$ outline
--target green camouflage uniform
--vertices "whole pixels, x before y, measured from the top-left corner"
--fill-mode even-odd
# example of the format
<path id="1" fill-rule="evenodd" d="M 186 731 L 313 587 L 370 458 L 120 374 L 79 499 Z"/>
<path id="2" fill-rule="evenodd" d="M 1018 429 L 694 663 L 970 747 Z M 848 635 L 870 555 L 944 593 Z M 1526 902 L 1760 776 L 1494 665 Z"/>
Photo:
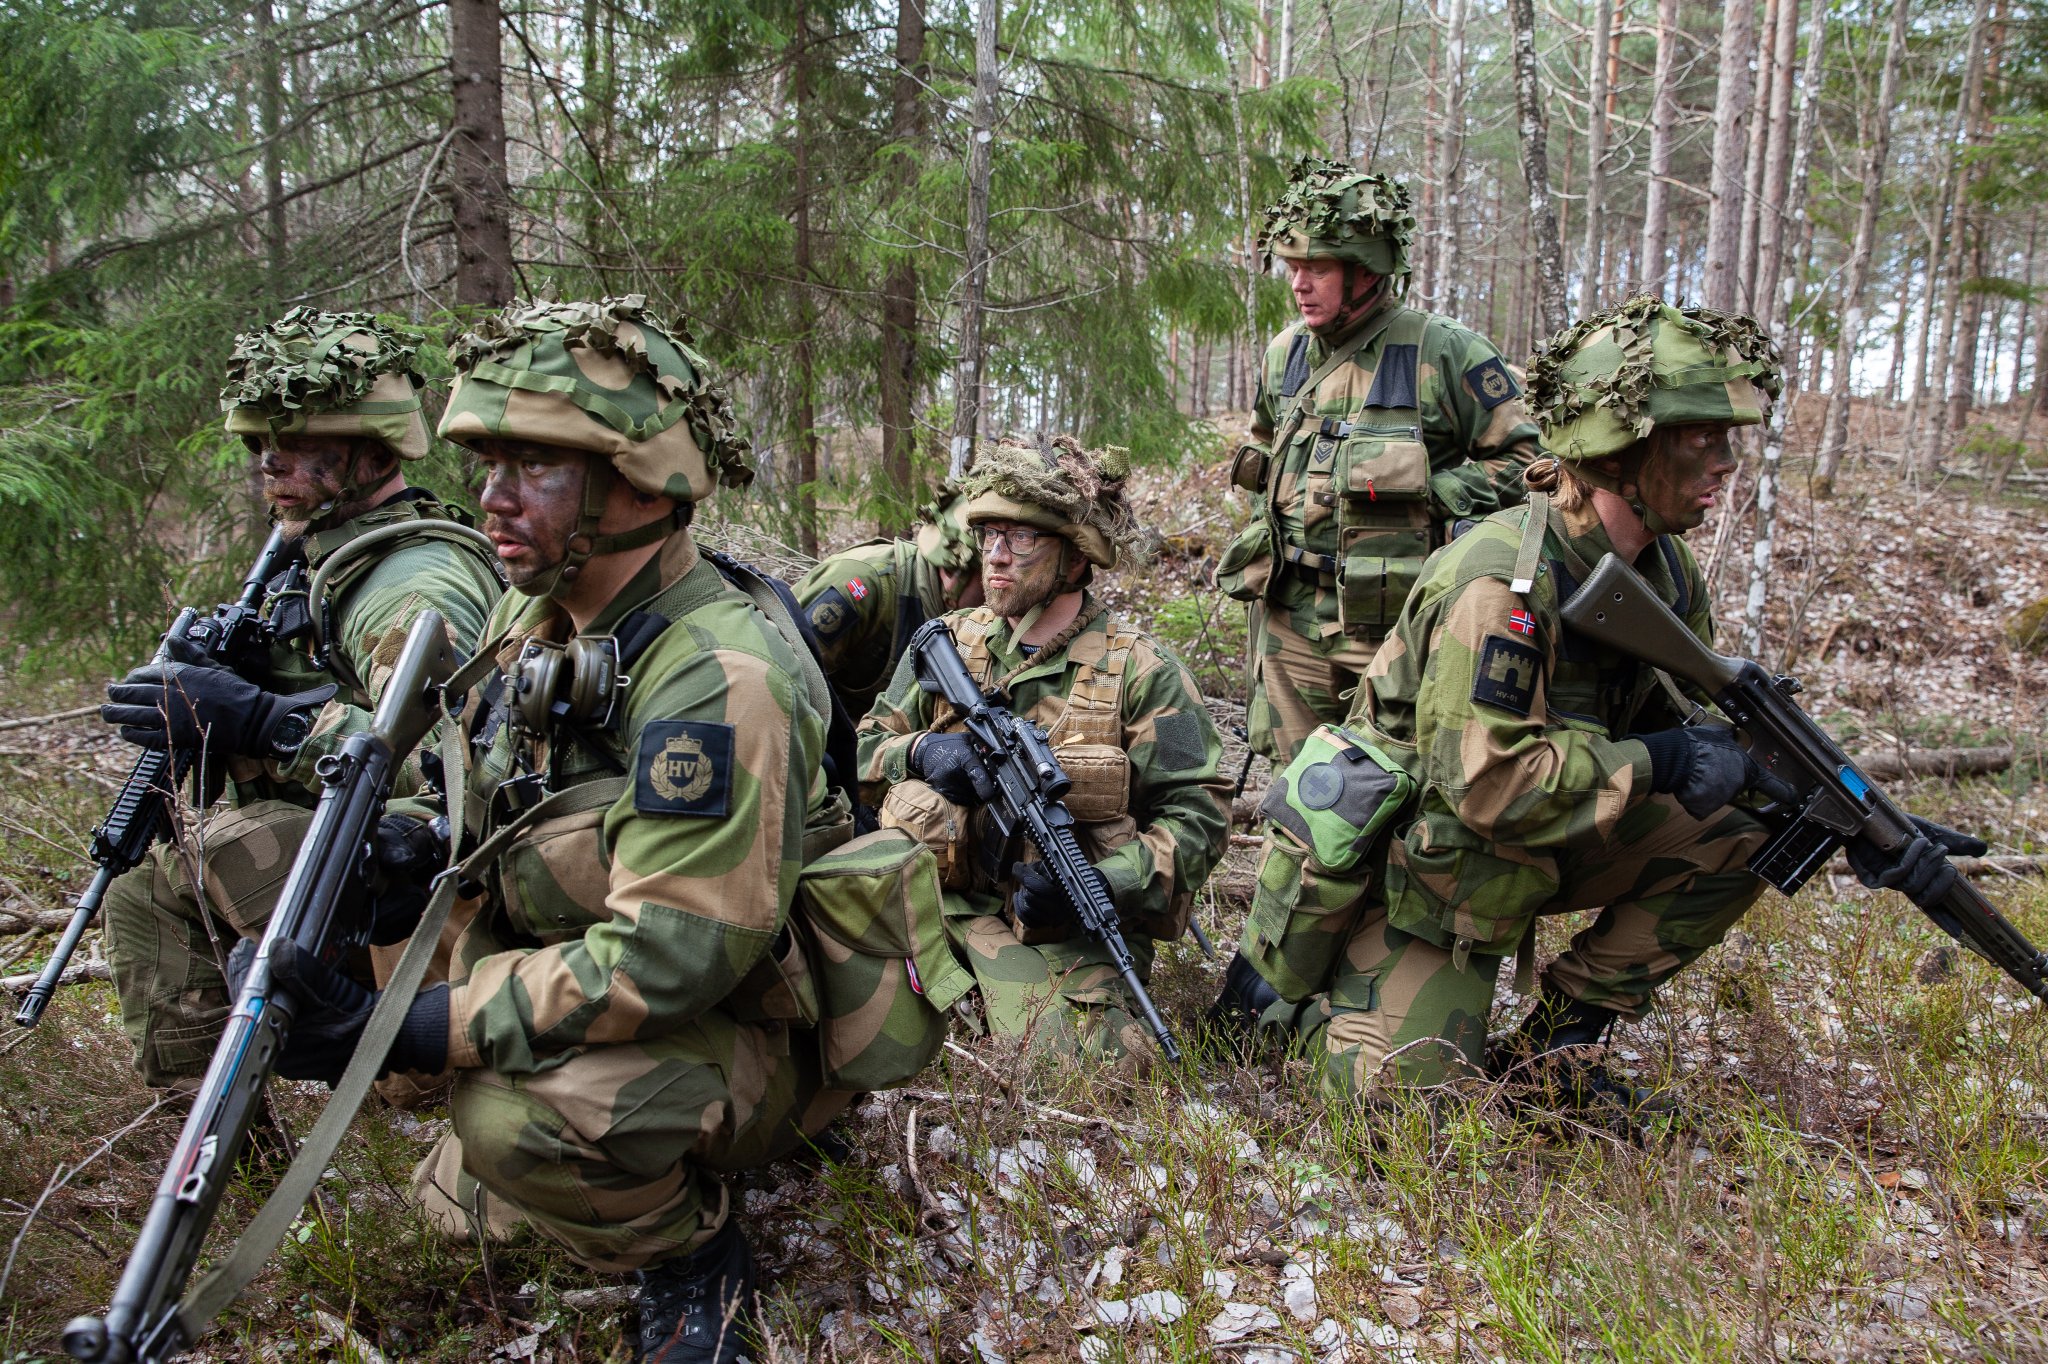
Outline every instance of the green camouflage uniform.
<path id="1" fill-rule="evenodd" d="M 1384 852 L 1337 871 L 1282 827 L 1270 826 L 1242 952 L 1282 996 L 1261 1022 L 1294 1030 L 1324 1062 L 1326 1084 L 1354 1095 L 1389 1077 L 1428 1083 L 1480 1057 L 1498 967 L 1505 956 L 1529 947 L 1535 916 L 1596 908 L 1599 915 L 1543 973 L 1545 990 L 1636 1017 L 1657 986 L 1721 939 L 1764 889 L 1744 864 L 1767 834 L 1759 820 L 1735 806 L 1696 820 L 1670 796 L 1651 792 L 1649 749 L 1625 736 L 1672 728 L 1685 718 L 1650 668 L 1564 630 L 1558 609 L 1612 545 L 1591 502 L 1565 514 L 1539 496 L 1527 508 L 1500 511 L 1432 556 L 1396 627 L 1371 664 L 1345 725 L 1410 772 L 1419 791 L 1416 813 Z M 1752 423 L 1759 418 L 1750 349 L 1738 348 L 1733 375 L 1718 369 L 1714 356 L 1682 355 L 1670 369 L 1707 377 L 1679 387 L 1664 420 Z M 1661 533 L 1634 566 L 1703 641 L 1713 640 L 1708 591 L 1692 553 L 1677 537 Z M 1544 445 L 1567 460 L 1625 449 L 1649 431 L 1614 427 L 1616 404 L 1547 407 Z M 1605 333 L 1587 323 L 1552 344 L 1603 377 L 1620 366 Z"/>
<path id="2" fill-rule="evenodd" d="M 1264 241 L 1273 254 L 1292 260 L 1326 256 L 1359 262 L 1390 277 L 1385 300 L 1334 338 L 1321 338 L 1297 321 L 1268 345 L 1254 402 L 1250 461 L 1242 452 L 1234 477 L 1261 500 L 1257 517 L 1227 553 L 1221 578 L 1250 608 L 1249 736 L 1255 749 L 1284 765 L 1316 725 L 1337 720 L 1380 639 L 1393 624 L 1428 552 L 1446 542 L 1448 526 L 1521 501 L 1520 468 L 1534 455 L 1536 433 L 1515 377 L 1490 341 L 1449 318 L 1406 307 L 1394 300 L 1394 282 L 1406 275 L 1407 194 L 1391 181 L 1311 159 L 1298 168 L 1288 196 L 1269 209 Z M 1348 348 L 1352 353 L 1312 386 L 1328 359 Z M 1328 216 L 1332 203 L 1351 217 L 1340 223 Z"/>
<path id="3" fill-rule="evenodd" d="M 1192 898 L 1222 854 L 1227 836 L 1229 783 L 1219 772 L 1222 744 L 1192 675 L 1163 645 L 1121 623 L 1086 593 L 1074 626 L 1027 657 L 1015 645 L 1009 624 L 985 606 L 945 617 L 970 673 L 984 686 L 999 684 L 1010 694 L 1013 712 L 1044 727 L 1075 785 L 1067 800 L 1083 850 L 1108 881 L 1142 978 L 1149 976 L 1155 941 L 1177 939 L 1186 929 Z M 908 657 L 859 729 L 862 800 L 882 809 L 885 824 L 901 811 L 918 811 L 953 826 L 959 867 L 948 879 L 948 927 L 957 953 L 976 975 L 989 1028 L 1001 1034 L 1029 1035 L 1048 1050 L 1149 1054 L 1153 1041 L 1102 948 L 1085 936 L 1027 944 L 1003 913 L 1014 888 L 1007 871 L 1021 850 L 994 848 L 983 811 L 963 812 L 907 772 L 908 753 L 919 734 L 959 728 L 950 706 L 920 689 Z"/>
<path id="4" fill-rule="evenodd" d="M 591 1268 L 618 1272 L 673 1259 L 709 1241 L 729 1215 L 722 1174 L 787 1155 L 828 1123 L 853 1097 L 825 1087 L 805 950 L 789 927 L 805 856 L 850 833 L 849 812 L 821 776 L 827 719 L 810 701 L 796 657 L 781 632 L 698 551 L 687 529 L 665 525 L 659 551 L 585 628 L 584 639 L 610 635 L 638 611 L 660 618 L 651 642 L 622 669 L 632 681 L 611 724 L 549 722 L 537 734 L 513 722 L 504 676 L 531 641 L 569 642 L 575 631 L 561 606 L 530 582 L 500 604 L 489 631 L 500 672 L 476 690 L 463 716 L 471 754 L 466 807 L 472 833 L 485 837 L 542 792 L 567 803 L 521 832 L 490 870 L 483 902 L 455 944 L 448 1012 L 452 1131 L 416 1172 L 415 1191 L 444 1228 L 462 1230 L 458 1209 L 497 1227 L 518 1213 Z M 594 505 L 614 472 L 637 489 L 693 502 L 751 475 L 730 409 L 699 355 L 650 317 L 636 297 L 595 304 L 538 304 L 489 319 L 456 347 L 458 379 L 440 430 L 460 442 L 507 436 L 589 453 Z"/>
<path id="5" fill-rule="evenodd" d="M 412 622 L 423 608 L 439 611 L 457 648 L 471 650 L 501 589 L 493 562 L 476 543 L 444 534 L 454 524 L 440 504 L 419 489 L 407 493 L 340 526 L 314 530 L 300 542 L 308 573 L 330 569 L 322 594 L 332 629 L 329 667 L 315 663 L 311 633 L 323 611 L 303 590 L 267 597 L 264 612 L 284 637 L 272 649 L 266 676 L 250 678 L 272 691 L 294 694 L 332 681 L 340 690 L 318 715 L 311 736 L 287 764 L 238 758 L 229 762 L 231 808 L 209 816 L 178 843 L 158 845 L 143 864 L 110 885 L 102 913 L 108 959 L 138 1071 L 149 1085 L 171 1085 L 203 1074 L 232 1006 L 220 965 L 236 936 L 260 937 L 299 847 L 315 800 L 314 765 L 366 727 Z M 378 436 L 406 459 L 425 455 L 427 444 L 412 385 L 402 369 L 386 369 L 369 392 L 369 418 L 354 403 L 305 401 L 286 420 L 264 423 L 284 432 Z M 254 340 L 286 335 L 293 346 L 337 333 L 363 335 L 371 325 L 360 315 L 322 315 L 296 309 L 277 325 L 243 339 L 238 361 Z M 230 431 L 244 434 L 265 417 L 259 403 L 230 401 Z M 346 548 L 369 533 L 409 524 L 418 530 L 353 552 Z M 400 773 L 398 795 L 419 789 L 416 761 Z M 378 968 L 396 962 L 397 947 L 371 950 Z M 207 915 L 193 880 L 204 866 Z M 403 1083 L 385 1089 L 394 1098 L 404 1093 Z"/>

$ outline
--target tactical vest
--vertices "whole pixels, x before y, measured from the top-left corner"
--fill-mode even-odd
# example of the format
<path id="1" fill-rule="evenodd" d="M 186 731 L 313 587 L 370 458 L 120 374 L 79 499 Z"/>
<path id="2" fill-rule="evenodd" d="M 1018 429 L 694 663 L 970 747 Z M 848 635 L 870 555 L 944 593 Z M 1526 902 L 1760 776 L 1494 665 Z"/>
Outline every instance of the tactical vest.
<path id="1" fill-rule="evenodd" d="M 1399 306 L 1330 355 L 1316 374 L 1307 363 L 1313 334 L 1302 328 L 1291 343 L 1279 396 L 1288 405 L 1271 447 L 1275 470 L 1266 480 L 1264 510 L 1277 560 L 1265 593 L 1274 600 L 1287 580 L 1302 581 L 1336 597 L 1337 621 L 1345 635 L 1376 639 L 1395 622 L 1429 552 L 1443 541 L 1429 502 L 1430 459 L 1424 443 L 1419 398 L 1419 359 L 1433 318 L 1427 313 Z M 1373 340 L 1385 338 L 1362 411 L 1349 420 L 1311 415 L 1321 383 Z M 1298 502 L 1298 528 L 1283 511 L 1283 495 Z"/>

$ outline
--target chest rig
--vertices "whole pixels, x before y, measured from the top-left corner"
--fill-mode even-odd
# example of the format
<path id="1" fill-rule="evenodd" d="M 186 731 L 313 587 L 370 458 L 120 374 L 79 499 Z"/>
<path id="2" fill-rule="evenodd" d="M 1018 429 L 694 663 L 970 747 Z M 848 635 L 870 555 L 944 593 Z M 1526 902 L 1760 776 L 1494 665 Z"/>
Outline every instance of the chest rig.
<path id="1" fill-rule="evenodd" d="M 1277 473 L 1266 480 L 1265 510 L 1277 560 L 1267 593 L 1275 599 L 1306 586 L 1314 589 L 1319 616 L 1327 616 L 1326 632 L 1375 639 L 1393 624 L 1417 578 L 1423 561 L 1440 540 L 1429 502 L 1429 459 L 1423 436 L 1419 394 L 1420 357 L 1432 319 L 1426 313 L 1400 306 L 1331 352 L 1312 372 L 1307 359 L 1313 336 L 1305 329 L 1295 333 L 1278 394 L 1288 405 L 1272 444 Z M 1383 342 L 1364 401 L 1351 417 L 1313 415 L 1323 383 L 1375 341 Z"/>

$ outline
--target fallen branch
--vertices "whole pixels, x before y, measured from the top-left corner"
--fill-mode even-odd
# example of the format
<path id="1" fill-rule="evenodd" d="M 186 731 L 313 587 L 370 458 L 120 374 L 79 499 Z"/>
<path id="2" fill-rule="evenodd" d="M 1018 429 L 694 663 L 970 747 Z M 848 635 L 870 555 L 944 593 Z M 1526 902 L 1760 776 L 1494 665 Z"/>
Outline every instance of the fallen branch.
<path id="1" fill-rule="evenodd" d="M 98 703 L 45 715 L 4 720 L 0 720 L 0 732 L 29 728 L 97 715 L 100 709 Z"/>
<path id="2" fill-rule="evenodd" d="M 102 981 L 111 979 L 109 965 L 104 961 L 95 961 L 70 967 L 62 973 L 58 982 L 59 986 L 91 981 Z M 0 978 L 0 987 L 15 992 L 25 991 L 36 981 L 39 973 L 32 972 Z"/>
<path id="3" fill-rule="evenodd" d="M 1961 775 L 1993 773 L 2008 770 L 2016 760 L 2014 747 L 2000 746 L 1911 750 L 1902 755 L 1894 750 L 1855 757 L 1854 761 L 1863 774 L 1875 781 L 1895 780 L 1908 776 L 1938 776 L 1948 779 Z"/>
<path id="4" fill-rule="evenodd" d="M 74 912 L 67 909 L 24 910 L 0 909 L 0 936 L 10 936 L 19 934 L 61 930 L 68 925 Z"/>

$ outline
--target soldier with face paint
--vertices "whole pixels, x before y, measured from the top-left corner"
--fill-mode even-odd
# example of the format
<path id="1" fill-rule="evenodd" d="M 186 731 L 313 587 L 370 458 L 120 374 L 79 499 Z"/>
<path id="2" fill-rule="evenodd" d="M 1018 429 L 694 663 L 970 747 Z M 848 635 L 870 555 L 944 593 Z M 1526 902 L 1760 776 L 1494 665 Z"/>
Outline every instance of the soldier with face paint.
<path id="1" fill-rule="evenodd" d="M 237 338 L 221 398 L 228 430 L 258 459 L 265 499 L 292 543 L 295 562 L 274 583 L 263 608 L 273 633 L 269 656 L 245 677 L 173 638 L 168 666 L 146 665 L 111 687 L 103 717 L 143 747 L 204 747 L 227 771 L 231 809 L 213 814 L 186 851 L 167 844 L 111 886 L 102 911 L 107 953 L 139 1074 L 152 1086 L 196 1085 L 211 1056 L 233 1002 L 222 971 L 236 938 L 261 936 L 311 819 L 316 764 L 368 724 L 401 645 L 421 609 L 438 610 L 458 648 L 471 650 L 502 587 L 480 538 L 425 489 L 408 485 L 403 469 L 429 453 L 414 356 L 420 339 L 367 315 L 296 308 L 277 321 Z M 380 859 L 428 876 L 438 859 L 423 821 L 394 812 L 379 829 Z M 373 956 L 391 962 L 426 899 L 416 885 L 395 885 L 379 902 Z M 409 763 L 397 786 L 402 797 L 420 788 L 419 766 Z M 383 1087 L 388 1098 L 410 1099 L 411 1085 L 396 1079 Z"/>
<path id="2" fill-rule="evenodd" d="M 1013 712 L 1042 726 L 1073 786 L 1066 800 L 1081 844 L 1115 905 L 1142 976 L 1150 972 L 1155 943 L 1184 934 L 1193 898 L 1226 846 L 1229 786 L 1219 774 L 1221 743 L 1193 677 L 1165 646 L 1117 618 L 1087 589 L 1093 574 L 1133 556 L 1144 537 L 1122 495 L 1128 456 L 1117 448 L 1093 453 L 1062 436 L 1044 445 L 1008 439 L 982 449 L 967 482 L 966 520 L 980 544 L 983 606 L 945 616 L 969 673 L 985 688 L 1001 687 Z M 946 889 L 946 926 L 957 955 L 975 974 L 988 1027 L 999 1034 L 1028 1036 L 1043 1052 L 1149 1056 L 1154 1043 L 1102 947 L 1084 935 L 1064 894 L 1037 862 L 992 834 L 974 791 L 977 759 L 950 706 L 920 689 L 908 656 L 859 728 L 862 797 L 880 808 L 882 824 L 909 829 L 937 852 Z"/>
<path id="3" fill-rule="evenodd" d="M 865 714 L 891 676 L 913 632 L 934 614 L 982 604 L 977 547 L 964 519 L 965 497 L 949 482 L 935 502 L 920 509 L 920 523 L 910 539 L 872 539 L 819 562 L 796 586 L 795 593 L 809 620 L 827 676 L 853 720 Z"/>
<path id="4" fill-rule="evenodd" d="M 1448 540 L 1451 527 L 1521 501 L 1520 468 L 1535 454 L 1535 435 L 1518 382 L 1492 343 L 1450 318 L 1401 304 L 1414 222 L 1406 189 L 1383 175 L 1361 173 L 1339 162 L 1304 156 L 1281 199 L 1266 211 L 1261 248 L 1285 262 L 1301 319 L 1268 345 L 1254 402 L 1252 438 L 1231 464 L 1232 481 L 1259 500 L 1253 521 L 1225 553 L 1217 577 L 1226 594 L 1249 603 L 1249 723 L 1251 747 L 1283 766 L 1318 724 L 1339 720 L 1376 646 L 1395 621 L 1428 553 Z"/>
<path id="5" fill-rule="evenodd" d="M 416 1193 L 448 1230 L 481 1234 L 516 1214 L 596 1271 L 639 1272 L 638 1357 L 677 1364 L 740 1359 L 757 1277 L 721 1175 L 784 1157 L 823 1129 L 854 1096 L 825 1087 L 814 1010 L 789 980 L 808 980 L 802 940 L 788 931 L 800 866 L 850 835 L 849 806 L 821 775 L 827 719 L 813 703 L 787 636 L 698 549 L 689 528 L 696 502 L 753 477 L 729 402 L 700 355 L 633 296 L 599 302 L 521 305 L 485 320 L 451 349 L 457 374 L 440 433 L 474 450 L 486 469 L 485 528 L 514 587 L 491 618 L 482 649 L 497 665 L 461 708 L 469 761 L 465 814 L 477 842 L 535 809 L 484 877 L 482 903 L 454 945 L 450 983 L 417 996 L 389 1065 L 452 1067 L 451 1131 L 417 1172 Z M 372 1004 L 323 979 L 317 964 L 292 955 L 276 969 L 332 1003 L 322 1028 L 295 1027 L 286 1062 L 314 1078 L 340 1073 Z"/>
<path id="6" fill-rule="evenodd" d="M 1276 780 L 1256 898 L 1218 1017 L 1298 1037 L 1320 1060 L 1331 1090 L 1355 1095 L 1387 1082 L 1429 1083 L 1483 1064 L 1517 1078 L 1539 1072 L 1569 1100 L 1635 1111 L 1647 1100 L 1584 1057 L 1615 1019 L 1640 1016 L 1657 986 L 1720 940 L 1764 889 L 1744 864 L 1766 835 L 1762 823 L 1731 801 L 1776 785 L 1721 726 L 1682 724 L 1692 708 L 1645 665 L 1571 634 L 1558 613 L 1606 552 L 1627 559 L 1703 640 L 1712 641 L 1709 591 L 1682 534 L 1701 524 L 1735 466 L 1729 432 L 1758 422 L 1779 386 L 1776 348 L 1748 318 L 1639 298 L 1560 333 L 1531 366 L 1530 388 L 1547 456 L 1528 468 L 1529 505 L 1496 513 L 1431 558 L 1394 631 L 1375 657 L 1343 727 L 1327 727 Z M 1537 915 L 1598 910 L 1566 951 L 1544 967 L 1536 1005 L 1518 1031 L 1485 1055 L 1488 1012 L 1502 959 L 1531 948 Z M 1407 776 L 1415 793 L 1387 824 L 1392 839 L 1332 837 L 1330 812 L 1347 785 L 1381 770 L 1350 759 L 1369 748 Z"/>

